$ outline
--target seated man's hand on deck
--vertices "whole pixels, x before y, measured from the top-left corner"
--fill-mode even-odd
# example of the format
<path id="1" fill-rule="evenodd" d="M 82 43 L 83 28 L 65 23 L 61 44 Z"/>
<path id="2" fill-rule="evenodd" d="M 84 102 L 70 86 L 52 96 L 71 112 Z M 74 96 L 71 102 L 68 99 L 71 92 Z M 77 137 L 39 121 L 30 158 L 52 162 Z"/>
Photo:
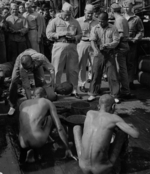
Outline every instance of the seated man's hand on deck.
<path id="1" fill-rule="evenodd" d="M 72 158 L 77 161 L 77 159 L 72 153 L 70 149 L 67 149 L 65 153 L 65 155 L 64 159 L 68 158 Z"/>

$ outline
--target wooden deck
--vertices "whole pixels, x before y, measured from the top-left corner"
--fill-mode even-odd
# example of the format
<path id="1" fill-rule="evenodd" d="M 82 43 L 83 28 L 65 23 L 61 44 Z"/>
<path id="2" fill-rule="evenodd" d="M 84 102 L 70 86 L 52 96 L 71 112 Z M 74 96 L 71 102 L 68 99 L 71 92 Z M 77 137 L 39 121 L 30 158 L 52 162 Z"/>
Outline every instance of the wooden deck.
<path id="1" fill-rule="evenodd" d="M 0 172 L 4 174 L 37 174 L 83 174 L 79 167 L 77 162 L 69 159 L 65 160 L 61 159 L 64 155 L 61 144 L 57 151 L 51 151 L 51 144 L 46 144 L 40 151 L 42 158 L 40 162 L 29 164 L 25 164 L 20 166 L 18 162 L 19 152 L 20 154 L 18 143 L 18 138 L 17 134 L 18 130 L 18 113 L 13 118 L 9 118 L 6 114 L 9 108 L 2 101 L 0 104 Z M 122 169 L 121 174 L 150 174 L 150 90 L 137 84 L 137 89 L 134 93 L 137 95 L 137 99 L 133 101 L 127 101 L 123 102 L 116 107 L 116 112 L 127 122 L 134 124 L 140 131 L 140 135 L 139 139 L 129 138 L 129 144 L 128 153 L 122 161 L 121 166 L 122 164 Z M 68 107 L 70 106 L 71 102 L 75 101 L 75 99 L 71 97 L 60 97 L 59 101 Z M 95 101 L 91 104 L 91 108 L 97 107 L 97 101 Z M 84 100 L 86 100 L 88 96 L 87 95 L 83 95 Z M 105 82 L 102 86 L 106 86 Z"/>

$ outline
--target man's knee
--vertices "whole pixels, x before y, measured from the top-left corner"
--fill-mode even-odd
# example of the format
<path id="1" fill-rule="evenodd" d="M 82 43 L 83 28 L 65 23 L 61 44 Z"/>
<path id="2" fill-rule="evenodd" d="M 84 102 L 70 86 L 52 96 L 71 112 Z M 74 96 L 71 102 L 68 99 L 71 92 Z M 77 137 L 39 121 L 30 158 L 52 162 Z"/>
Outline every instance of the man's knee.
<path id="1" fill-rule="evenodd" d="M 75 134 L 79 134 L 77 133 L 81 132 L 82 128 L 81 130 L 81 126 L 78 125 L 73 127 L 73 131 Z"/>

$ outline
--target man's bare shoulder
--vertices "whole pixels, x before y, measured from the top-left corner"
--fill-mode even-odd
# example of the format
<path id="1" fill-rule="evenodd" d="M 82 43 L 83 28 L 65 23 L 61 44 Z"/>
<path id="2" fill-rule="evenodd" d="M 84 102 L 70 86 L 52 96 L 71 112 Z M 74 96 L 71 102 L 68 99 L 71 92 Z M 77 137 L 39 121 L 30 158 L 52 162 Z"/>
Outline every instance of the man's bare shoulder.
<path id="1" fill-rule="evenodd" d="M 48 99 L 42 98 L 34 98 L 36 99 L 31 99 L 23 101 L 20 106 L 20 109 L 24 107 L 31 107 L 32 105 L 36 106 L 34 105 L 40 105 L 40 106 L 44 105 L 49 104 L 50 101 Z"/>
<path id="2" fill-rule="evenodd" d="M 99 117 L 99 111 L 91 110 L 89 112 L 88 110 L 86 117 L 93 118 L 97 117 L 98 115 Z"/>

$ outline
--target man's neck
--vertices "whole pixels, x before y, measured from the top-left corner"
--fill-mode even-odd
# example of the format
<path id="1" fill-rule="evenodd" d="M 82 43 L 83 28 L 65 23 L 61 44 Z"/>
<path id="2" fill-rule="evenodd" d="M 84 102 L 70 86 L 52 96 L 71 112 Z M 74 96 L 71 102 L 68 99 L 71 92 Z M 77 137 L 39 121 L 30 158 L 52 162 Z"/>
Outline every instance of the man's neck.
<path id="1" fill-rule="evenodd" d="M 124 14 L 127 16 L 133 16 L 135 14 L 133 12 L 129 12 Z"/>

